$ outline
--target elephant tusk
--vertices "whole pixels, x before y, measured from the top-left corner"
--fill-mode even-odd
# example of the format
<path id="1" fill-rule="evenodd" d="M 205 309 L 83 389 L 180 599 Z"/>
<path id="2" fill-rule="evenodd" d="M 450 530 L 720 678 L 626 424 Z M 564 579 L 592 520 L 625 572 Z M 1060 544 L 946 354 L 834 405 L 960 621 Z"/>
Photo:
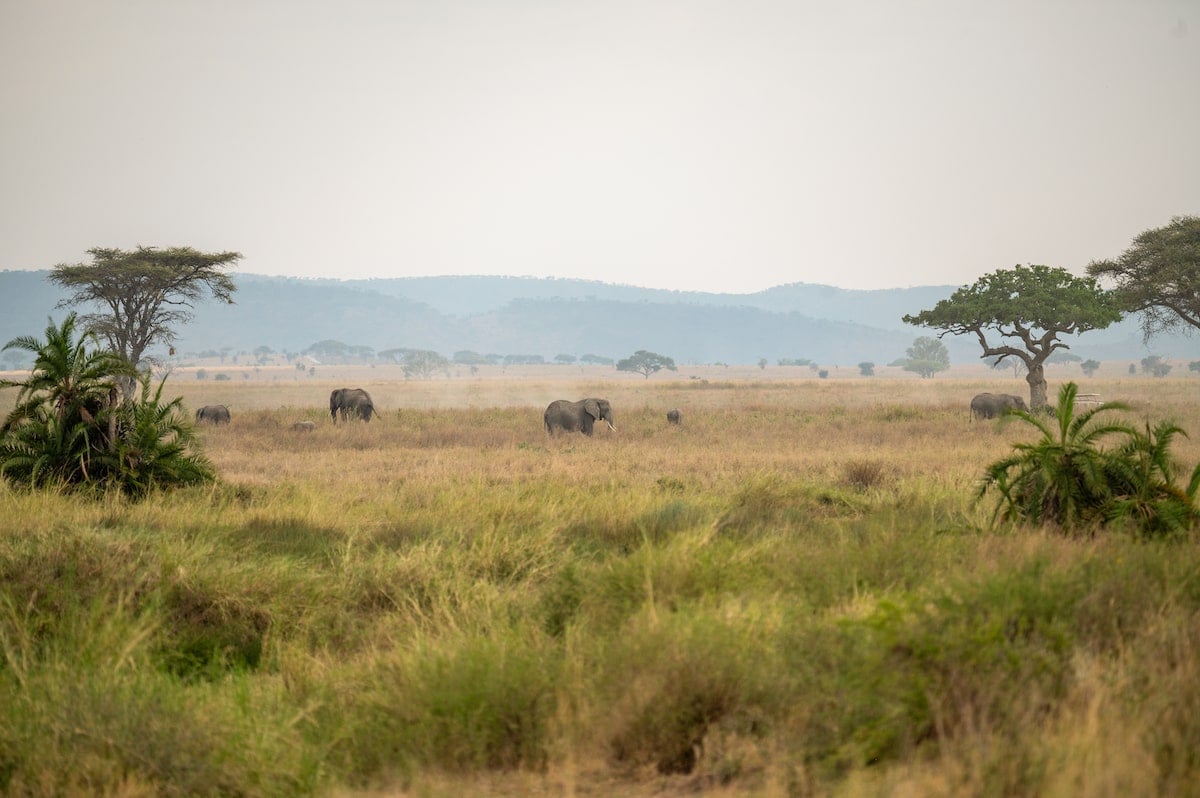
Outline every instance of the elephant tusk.
<path id="1" fill-rule="evenodd" d="M 614 432 L 616 432 L 617 431 L 615 427 L 611 422 L 605 422 L 607 423 L 609 428 Z"/>

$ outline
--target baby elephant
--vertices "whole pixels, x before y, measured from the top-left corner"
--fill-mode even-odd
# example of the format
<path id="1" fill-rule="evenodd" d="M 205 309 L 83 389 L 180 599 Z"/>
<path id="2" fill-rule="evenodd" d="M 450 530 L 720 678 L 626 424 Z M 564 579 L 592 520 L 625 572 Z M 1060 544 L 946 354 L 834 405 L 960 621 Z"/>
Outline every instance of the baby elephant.
<path id="1" fill-rule="evenodd" d="M 195 417 L 196 423 L 208 423 L 216 425 L 230 423 L 231 417 L 228 407 L 223 405 L 207 405 L 200 408 L 196 411 Z"/>
<path id="2" fill-rule="evenodd" d="M 315 431 L 317 426 L 316 423 L 310 420 L 305 420 L 296 422 L 292 426 L 292 430 L 299 432 L 310 432 Z"/>
<path id="3" fill-rule="evenodd" d="M 677 409 L 672 409 L 667 412 L 666 417 L 669 424 L 674 425 L 679 425 L 681 422 L 681 410 Z"/>
<path id="4" fill-rule="evenodd" d="M 1009 409 L 1026 411 L 1027 407 L 1024 401 L 1020 396 L 1005 394 L 982 393 L 976 395 L 971 401 L 970 406 L 972 419 L 977 418 L 991 419 L 1000 415 Z"/>

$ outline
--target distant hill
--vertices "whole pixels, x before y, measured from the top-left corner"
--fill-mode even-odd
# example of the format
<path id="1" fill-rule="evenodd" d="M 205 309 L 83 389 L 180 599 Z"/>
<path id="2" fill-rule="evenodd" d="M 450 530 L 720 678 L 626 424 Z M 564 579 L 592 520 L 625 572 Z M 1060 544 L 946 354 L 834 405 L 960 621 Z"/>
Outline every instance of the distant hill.
<path id="1" fill-rule="evenodd" d="M 183 353 L 213 350 L 250 351 L 265 345 L 278 352 L 301 352 L 318 341 L 330 339 L 379 351 L 398 347 L 434 350 L 448 357 L 461 350 L 503 355 L 540 355 L 548 361 L 561 354 L 622 358 L 641 348 L 673 357 L 680 364 L 722 363 L 739 364 L 805 358 L 826 365 L 853 365 L 866 360 L 881 366 L 901 357 L 915 338 L 933 332 L 901 323 L 901 316 L 927 308 L 954 292 L 956 285 L 865 291 L 795 283 L 748 295 L 656 290 L 582 280 L 476 276 L 346 280 L 283 278 L 236 273 L 236 304 L 199 303 L 194 322 L 179 330 L 178 351 Z M 46 271 L 0 271 L 0 341 L 42 333 L 50 316 L 58 320 L 68 311 L 54 307 L 65 294 L 48 282 Z M 1151 353 L 1170 358 L 1200 359 L 1200 337 L 1173 336 L 1155 339 L 1150 349 L 1143 345 L 1136 322 L 1131 319 L 1111 328 L 1074 337 L 1071 352 L 1083 358 L 1139 360 Z M 978 343 L 966 336 L 944 339 L 955 363 L 977 362 Z"/>

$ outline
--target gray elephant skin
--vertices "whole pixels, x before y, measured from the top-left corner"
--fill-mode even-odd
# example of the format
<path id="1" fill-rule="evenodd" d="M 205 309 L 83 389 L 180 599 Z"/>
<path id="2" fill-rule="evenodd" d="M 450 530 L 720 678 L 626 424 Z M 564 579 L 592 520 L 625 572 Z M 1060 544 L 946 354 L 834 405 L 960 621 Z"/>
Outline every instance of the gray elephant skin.
<path id="1" fill-rule="evenodd" d="M 205 423 L 217 425 L 230 423 L 231 419 L 231 415 L 227 406 L 221 405 L 207 405 L 201 407 L 196 411 L 195 418 L 197 423 Z"/>
<path id="2" fill-rule="evenodd" d="M 556 432 L 580 432 L 591 437 L 595 422 L 599 420 L 605 422 L 611 430 L 616 431 L 611 406 L 607 399 L 587 398 L 579 401 L 557 400 L 550 403 L 544 414 L 544 420 L 547 433 L 552 435 Z"/>
<path id="3" fill-rule="evenodd" d="M 373 405 L 371 397 L 365 390 L 358 388 L 340 388 L 331 392 L 329 405 L 332 422 L 337 423 L 339 412 L 343 421 L 357 417 L 364 421 L 369 422 L 372 416 L 378 414 Z"/>
<path id="4" fill-rule="evenodd" d="M 680 409 L 672 409 L 667 412 L 666 417 L 669 424 L 674 425 L 680 425 L 682 416 Z"/>
<path id="5" fill-rule="evenodd" d="M 980 393 L 972 398 L 970 405 L 972 419 L 978 418 L 989 419 L 997 417 L 1009 409 L 1027 411 L 1027 407 L 1023 399 L 1019 396 L 1008 394 Z"/>
<path id="6" fill-rule="evenodd" d="M 305 420 L 301 421 L 298 421 L 292 424 L 292 430 L 298 432 L 311 432 L 315 431 L 317 427 L 316 423 L 310 420 Z"/>

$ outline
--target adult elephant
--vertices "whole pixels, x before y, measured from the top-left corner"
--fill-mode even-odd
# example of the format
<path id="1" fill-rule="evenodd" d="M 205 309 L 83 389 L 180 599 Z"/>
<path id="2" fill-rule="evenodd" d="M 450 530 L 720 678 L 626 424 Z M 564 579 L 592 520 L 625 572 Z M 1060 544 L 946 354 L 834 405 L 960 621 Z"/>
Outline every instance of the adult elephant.
<path id="1" fill-rule="evenodd" d="M 990 419 L 1000 415 L 1010 409 L 1026 411 L 1027 407 L 1023 399 L 1019 396 L 1008 394 L 980 393 L 972 398 L 970 405 L 972 419 L 979 418 Z"/>
<path id="2" fill-rule="evenodd" d="M 231 415 L 227 406 L 221 405 L 207 405 L 200 407 L 196 412 L 195 417 L 196 423 L 207 423 L 217 425 L 230 423 L 231 419 Z"/>
<path id="3" fill-rule="evenodd" d="M 368 423 L 373 415 L 379 415 L 374 408 L 370 395 L 364 390 L 359 388 L 341 388 L 331 392 L 329 405 L 332 422 L 337 423 L 338 413 L 345 420 L 357 417 Z"/>
<path id="4" fill-rule="evenodd" d="M 544 414 L 544 421 L 547 433 L 553 434 L 557 431 L 570 432 L 581 432 L 586 435 L 592 435 L 594 422 L 601 419 L 615 432 L 611 405 L 607 399 L 587 398 L 579 401 L 557 400 L 550 403 Z"/>
<path id="5" fill-rule="evenodd" d="M 672 409 L 667 412 L 666 417 L 669 424 L 674 425 L 680 425 L 682 417 L 680 409 Z"/>

